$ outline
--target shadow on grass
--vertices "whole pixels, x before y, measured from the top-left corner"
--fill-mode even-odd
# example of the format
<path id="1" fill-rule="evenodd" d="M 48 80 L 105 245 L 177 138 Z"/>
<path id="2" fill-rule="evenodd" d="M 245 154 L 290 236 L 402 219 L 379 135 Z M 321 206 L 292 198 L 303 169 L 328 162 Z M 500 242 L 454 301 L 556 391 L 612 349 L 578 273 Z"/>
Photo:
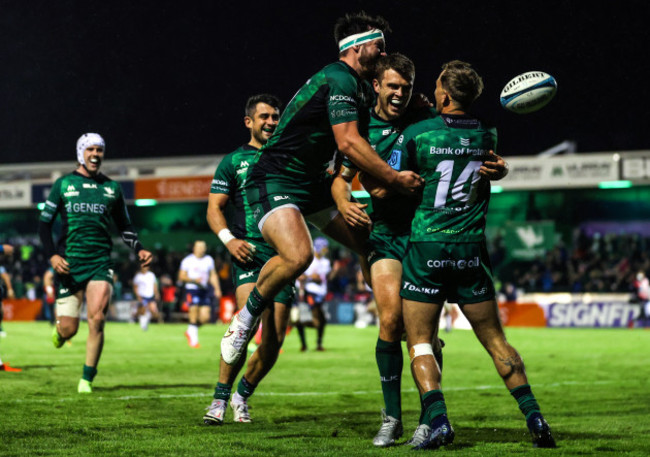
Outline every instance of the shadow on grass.
<path id="1" fill-rule="evenodd" d="M 34 369 L 46 369 L 50 370 L 54 368 L 58 368 L 66 365 L 63 365 L 58 364 L 56 365 L 25 365 L 17 366 L 17 368 L 21 368 L 22 370 L 26 371 Z M 67 366 L 76 366 L 76 364 L 70 364 Z"/>
<path id="2" fill-rule="evenodd" d="M 93 391 L 98 392 L 108 391 L 125 390 L 131 389 L 144 390 L 171 389 L 182 388 L 213 389 L 215 385 L 205 384 L 153 384 L 133 385 L 129 385 L 122 384 L 109 387 L 97 387 L 93 386 Z"/>

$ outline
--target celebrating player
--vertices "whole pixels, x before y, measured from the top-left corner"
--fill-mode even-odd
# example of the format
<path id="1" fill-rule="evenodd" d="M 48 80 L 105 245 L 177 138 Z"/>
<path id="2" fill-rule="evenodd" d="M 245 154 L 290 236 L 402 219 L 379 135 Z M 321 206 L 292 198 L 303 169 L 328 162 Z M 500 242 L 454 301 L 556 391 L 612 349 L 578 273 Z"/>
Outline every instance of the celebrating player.
<path id="1" fill-rule="evenodd" d="M 54 270 L 57 287 L 56 313 L 57 324 L 53 332 L 54 347 L 59 348 L 77 333 L 84 294 L 86 299 L 89 333 L 86 348 L 86 358 L 78 388 L 78 393 L 90 393 L 103 347 L 105 318 L 112 292 L 113 272 L 110 256 L 112 244 L 109 228 L 111 220 L 115 222 L 123 240 L 136 254 L 141 265 L 150 265 L 153 255 L 143 248 L 131 223 L 120 185 L 99 172 L 105 153 L 105 143 L 103 138 L 95 133 L 86 133 L 77 140 L 77 156 L 78 166 L 75 171 L 56 180 L 47 199 L 39 221 L 39 235 L 45 252 Z M 61 215 L 63 225 L 62 234 L 56 246 L 52 236 L 52 227 L 57 214 Z"/>
<path id="2" fill-rule="evenodd" d="M 482 79 L 468 63 L 453 61 L 446 64 L 436 82 L 435 101 L 440 116 L 411 125 L 399 139 L 397 150 L 426 180 L 422 200 L 415 213 L 403 268 L 402 296 L 404 321 L 410 353 L 412 372 L 421 395 L 422 412 L 420 423 L 429 425 L 430 433 L 415 449 L 434 449 L 453 442 L 454 432 L 448 420 L 446 406 L 440 384 L 441 376 L 431 343 L 438 330 L 440 315 L 445 300 L 458 303 L 480 341 L 491 356 L 496 368 L 524 414 L 535 447 L 555 447 L 555 442 L 528 383 L 522 358 L 507 341 L 500 321 L 484 232 L 490 193 L 490 183 L 479 171 L 485 161 L 494 157 L 489 153 L 496 148 L 496 130 L 485 127 L 482 122 L 468 114 L 468 108 L 483 90 Z"/>
<path id="3" fill-rule="evenodd" d="M 372 230 L 368 242 L 369 259 L 374 294 L 379 314 L 379 336 L 375 348 L 385 406 L 381 428 L 372 441 L 375 446 L 383 447 L 392 445 L 403 433 L 401 417 L 401 378 L 403 363 L 401 344 L 403 332 L 402 303 L 399 295 L 401 287 L 402 263 L 405 254 L 414 213 L 420 199 L 391 192 L 381 186 L 373 188 L 373 180 L 363 173 L 360 180 L 372 193 Z M 380 157 L 398 171 L 408 167 L 395 148 L 397 140 L 406 127 L 418 121 L 434 117 L 438 114 L 421 95 L 411 103 L 415 72 L 414 63 L 402 54 L 396 53 L 380 58 L 373 87 L 377 95 L 377 101 L 370 114 L 369 141 Z M 358 205 L 350 201 L 350 183 L 357 171 L 353 165 L 345 161 L 333 183 L 332 192 L 341 213 L 354 215 L 345 219 L 350 225 L 366 223 L 350 210 L 362 211 Z M 486 164 L 486 176 L 490 166 L 493 171 L 488 174 L 497 180 L 506 175 L 505 162 L 498 156 L 496 161 Z M 420 424 L 408 444 L 415 446 L 428 435 L 428 424 Z M 436 336 L 432 342 L 437 363 L 442 366 L 441 343 Z"/>
<path id="4" fill-rule="evenodd" d="M 264 263 L 274 255 L 274 251 L 264 240 L 251 216 L 244 191 L 246 171 L 253 162 L 260 147 L 266 143 L 277 126 L 280 114 L 280 102 L 277 97 L 267 94 L 251 96 L 246 102 L 244 122 L 250 133 L 250 141 L 224 157 L 215 173 L 208 202 L 207 219 L 211 228 L 224 244 L 233 257 L 232 276 L 235 283 L 235 296 L 238 309 L 243 308 Z M 262 341 L 249 360 L 247 371 L 241 378 L 231 402 L 235 422 L 251 422 L 247 401 L 259 383 L 274 365 L 285 337 L 291 303 L 295 292 L 293 286 L 287 285 L 274 299 L 274 304 L 262 313 Z M 219 378 L 214 394 L 214 399 L 203 419 L 207 425 L 222 425 L 235 378 L 245 362 L 242 357 L 235 365 L 229 365 L 221 358 L 219 370 Z M 235 214 L 231 232 L 228 228 L 224 214 L 227 203 L 231 201 L 235 208 Z"/>
<path id="5" fill-rule="evenodd" d="M 215 300 L 220 300 L 222 294 L 215 268 L 214 258 L 206 254 L 207 248 L 205 241 L 201 240 L 196 240 L 193 245 L 192 253 L 186 256 L 181 262 L 178 279 L 184 283 L 187 302 L 189 308 L 188 315 L 189 324 L 185 335 L 190 346 L 196 349 L 200 347 L 198 330 L 200 326 L 211 321 L 212 299 L 209 294 L 209 286 L 211 286 Z"/>
<path id="6" fill-rule="evenodd" d="M 381 17 L 371 17 L 364 13 L 345 15 L 336 22 L 335 35 L 339 49 L 339 60 L 327 66 L 310 78 L 294 97 L 286 109 L 274 134 L 259 152 L 257 161 L 248 171 L 246 191 L 253 214 L 263 236 L 278 252 L 264 266 L 244 308 L 233 319 L 222 341 L 221 348 L 222 356 L 226 363 L 233 364 L 239 359 L 256 321 L 278 292 L 297 278 L 311 263 L 313 256 L 312 240 L 306 224 L 306 219 L 319 228 L 325 234 L 360 253 L 364 251 L 355 235 L 340 215 L 330 218 L 335 206 L 330 192 L 331 178 L 326 172 L 334 150 L 338 149 L 361 169 L 367 171 L 386 184 L 395 186 L 403 192 L 411 193 L 421 186 L 421 178 L 412 172 L 397 172 L 379 157 L 363 137 L 367 130 L 369 106 L 373 97 L 365 79 L 371 78 L 376 60 L 385 53 L 384 31 L 389 30 L 387 22 Z"/>

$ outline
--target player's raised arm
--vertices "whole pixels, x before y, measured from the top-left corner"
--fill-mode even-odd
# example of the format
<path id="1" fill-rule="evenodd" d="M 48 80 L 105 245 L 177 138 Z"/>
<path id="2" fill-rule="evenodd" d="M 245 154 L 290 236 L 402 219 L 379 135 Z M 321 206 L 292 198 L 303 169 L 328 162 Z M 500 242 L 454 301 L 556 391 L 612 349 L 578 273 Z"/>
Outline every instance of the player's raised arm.
<path id="1" fill-rule="evenodd" d="M 351 160 L 356 166 L 385 183 L 396 188 L 400 192 L 406 194 L 411 194 L 417 192 L 423 184 L 422 177 L 411 171 L 406 171 L 398 172 L 390 167 L 386 162 L 382 160 L 363 137 L 359 133 L 357 120 L 333 125 L 332 128 L 336 142 L 339 150 Z"/>

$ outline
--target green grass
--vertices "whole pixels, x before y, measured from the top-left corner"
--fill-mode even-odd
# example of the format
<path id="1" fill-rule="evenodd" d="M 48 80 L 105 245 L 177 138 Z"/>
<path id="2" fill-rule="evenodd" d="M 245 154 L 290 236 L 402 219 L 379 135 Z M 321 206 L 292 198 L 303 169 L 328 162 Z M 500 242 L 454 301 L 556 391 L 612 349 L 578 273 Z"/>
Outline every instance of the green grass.
<path id="1" fill-rule="evenodd" d="M 0 455 L 125 455 L 314 456 L 410 455 L 408 448 L 373 449 L 371 441 L 380 424 L 381 394 L 374 356 L 377 328 L 357 329 L 350 326 L 328 326 L 325 339 L 326 352 L 299 352 L 296 332 L 290 334 L 276 367 L 261 384 L 250 401 L 254 424 L 227 423 L 220 427 L 203 426 L 201 418 L 210 402 L 217 375 L 218 344 L 226 326 L 202 326 L 200 350 L 187 347 L 183 325 L 154 325 L 144 334 L 136 324 L 108 323 L 106 344 L 92 395 L 84 396 L 75 393 L 84 358 L 87 329 L 84 325 L 71 344 L 55 351 L 50 342 L 50 326 L 45 323 L 4 323 L 9 337 L 0 340 L 0 356 L 14 366 L 24 368 L 22 373 L 0 372 Z M 443 386 L 451 421 L 456 431 L 455 444 L 435 452 L 452 455 L 496 456 L 529 454 L 562 455 L 650 455 L 650 365 L 648 361 L 650 331 L 601 329 L 511 329 L 507 330 L 509 340 L 524 357 L 530 382 L 559 445 L 555 450 L 533 450 L 521 413 L 471 331 L 456 331 L 442 336 L 446 340 Z M 406 362 L 403 380 L 405 439 L 411 435 L 419 417 L 419 402 Z M 314 341 L 313 329 L 307 336 Z"/>

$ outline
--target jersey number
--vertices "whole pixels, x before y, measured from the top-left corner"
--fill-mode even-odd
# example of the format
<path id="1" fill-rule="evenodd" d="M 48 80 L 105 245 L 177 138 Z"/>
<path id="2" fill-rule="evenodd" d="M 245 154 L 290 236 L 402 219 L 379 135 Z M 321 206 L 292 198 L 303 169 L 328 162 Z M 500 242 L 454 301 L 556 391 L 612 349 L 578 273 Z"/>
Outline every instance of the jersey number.
<path id="1" fill-rule="evenodd" d="M 451 182 L 454 165 L 454 160 L 444 160 L 439 163 L 436 168 L 436 172 L 440 173 L 439 181 L 436 193 L 434 207 L 439 208 L 445 207 L 448 199 L 450 187 L 451 187 L 451 196 L 454 200 L 467 203 L 469 200 L 474 201 L 476 197 L 476 183 L 481 179 L 478 173 L 483 161 L 470 161 L 465 167 L 452 186 Z M 471 179 L 470 187 L 467 192 L 463 191 L 467 182 Z"/>

